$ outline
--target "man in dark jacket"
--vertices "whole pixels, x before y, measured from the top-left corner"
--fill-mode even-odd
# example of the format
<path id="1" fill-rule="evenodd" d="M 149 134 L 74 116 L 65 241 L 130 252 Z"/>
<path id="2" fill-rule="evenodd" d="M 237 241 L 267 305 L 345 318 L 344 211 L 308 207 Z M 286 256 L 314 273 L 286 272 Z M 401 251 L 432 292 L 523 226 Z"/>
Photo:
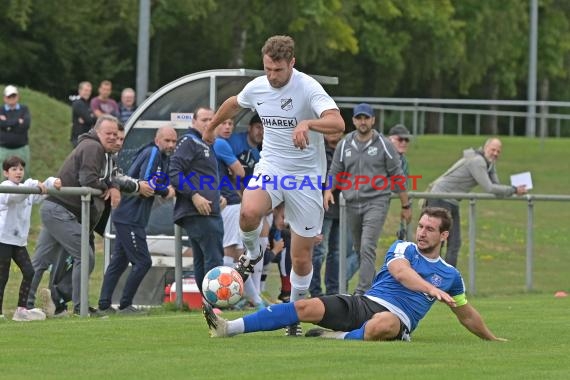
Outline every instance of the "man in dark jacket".
<path id="1" fill-rule="evenodd" d="M 4 90 L 4 105 L 0 109 L 0 162 L 3 162 L 6 157 L 13 156 L 18 156 L 26 162 L 28 167 L 30 167 L 30 156 L 28 138 L 28 133 L 31 122 L 31 118 L 29 110 L 26 105 L 19 103 L 19 93 L 18 88 L 12 85 L 7 85 Z"/>
<path id="2" fill-rule="evenodd" d="M 192 128 L 180 139 L 171 158 L 169 173 L 170 180 L 176 191 L 176 201 L 174 211 L 174 222 L 186 230 L 193 250 L 193 263 L 196 282 L 200 290 L 205 273 L 214 267 L 223 265 L 223 236 L 224 232 L 221 214 L 221 210 L 225 205 L 225 198 L 221 197 L 219 187 L 218 164 L 212 146 L 202 141 L 202 134 L 213 116 L 213 111 L 208 108 L 200 107 L 195 111 Z"/>
<path id="3" fill-rule="evenodd" d="M 87 133 L 94 125 L 97 119 L 90 107 L 89 101 L 92 93 L 92 86 L 90 82 L 84 81 L 79 83 L 78 92 L 78 98 L 72 102 L 72 121 L 71 142 L 74 148 L 78 143 L 78 137 L 82 134 Z"/>
<path id="4" fill-rule="evenodd" d="M 155 196 L 146 197 L 138 196 L 123 197 L 121 204 L 112 212 L 112 220 L 115 226 L 116 238 L 110 262 L 104 276 L 99 302 L 99 310 L 103 312 L 111 312 L 115 310 L 111 308 L 112 296 L 120 277 L 127 268 L 130 261 L 132 267 L 125 284 L 119 306 L 118 313 L 136 313 L 140 311 L 132 305 L 134 296 L 139 286 L 152 264 L 146 240 L 146 234 L 145 229 L 149 219 Z M 174 189 L 165 182 L 161 181 L 163 173 L 168 173 L 169 157 L 177 143 L 177 134 L 173 127 L 166 126 L 157 130 L 154 141 L 140 149 L 136 156 L 127 173 L 128 177 L 136 178 L 143 182 L 150 182 L 150 186 L 154 189 L 154 195 L 159 195 L 165 198 L 172 198 L 175 194 Z"/>
<path id="5" fill-rule="evenodd" d="M 118 189 L 111 187 L 112 162 L 108 153 L 114 152 L 116 144 L 118 129 L 118 121 L 114 116 L 104 115 L 98 119 L 91 133 L 82 135 L 79 139 L 79 144 L 66 158 L 57 175 L 65 187 L 79 187 L 84 186 L 98 189 L 104 192 L 102 196 L 92 198 L 90 212 L 89 229 L 93 230 L 105 208 L 105 201 L 110 198 L 112 207 L 117 207 L 120 201 L 120 193 Z M 72 299 L 75 312 L 79 313 L 80 291 L 81 251 L 81 196 L 74 196 L 54 194 L 47 197 L 40 210 L 43 227 L 40 233 L 32 263 L 36 272 L 34 277 L 44 275 L 38 272 L 37 268 L 43 267 L 42 261 L 47 260 L 53 263 L 52 253 L 63 254 L 68 254 L 73 257 L 73 271 L 72 278 L 73 288 Z M 55 314 L 59 316 L 67 315 L 67 306 L 58 299 L 53 299 L 56 306 Z M 90 274 L 94 267 L 94 254 L 90 249 L 89 266 Z"/>

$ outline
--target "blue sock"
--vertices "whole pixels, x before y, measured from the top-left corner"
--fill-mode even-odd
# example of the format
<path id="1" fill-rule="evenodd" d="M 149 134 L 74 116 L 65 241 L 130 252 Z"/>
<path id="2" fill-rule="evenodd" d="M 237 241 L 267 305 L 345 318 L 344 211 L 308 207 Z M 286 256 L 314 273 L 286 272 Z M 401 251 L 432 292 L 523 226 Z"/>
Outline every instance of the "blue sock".
<path id="1" fill-rule="evenodd" d="M 279 304 L 271 305 L 255 313 L 243 317 L 244 325 L 244 332 L 246 333 L 258 331 L 271 331 L 299 322 L 299 320 L 293 303 L 285 303 Z"/>
<path id="2" fill-rule="evenodd" d="M 345 335 L 344 339 L 349 340 L 364 340 L 364 335 L 365 327 L 367 322 L 366 322 L 358 329 L 356 329 L 349 332 Z"/>

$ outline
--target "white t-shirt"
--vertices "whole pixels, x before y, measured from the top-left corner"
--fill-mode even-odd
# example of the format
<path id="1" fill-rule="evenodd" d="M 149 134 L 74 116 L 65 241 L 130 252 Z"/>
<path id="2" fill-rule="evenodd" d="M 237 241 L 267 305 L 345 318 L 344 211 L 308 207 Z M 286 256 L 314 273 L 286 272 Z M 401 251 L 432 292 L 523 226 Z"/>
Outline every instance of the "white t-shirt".
<path id="1" fill-rule="evenodd" d="M 309 176 L 314 177 L 318 175 L 323 178 L 326 174 L 326 160 L 323 135 L 317 132 L 309 131 L 309 144 L 307 148 L 302 150 L 293 146 L 292 135 L 293 130 L 301 120 L 318 119 L 324 111 L 338 108 L 334 101 L 316 80 L 305 74 L 293 69 L 292 75 L 288 83 L 281 88 L 272 88 L 266 76 L 261 76 L 249 82 L 237 96 L 237 101 L 242 108 L 255 109 L 261 118 L 264 127 L 263 148 L 261 152 L 260 164 L 266 165 L 277 168 L 278 172 L 296 176 Z"/>

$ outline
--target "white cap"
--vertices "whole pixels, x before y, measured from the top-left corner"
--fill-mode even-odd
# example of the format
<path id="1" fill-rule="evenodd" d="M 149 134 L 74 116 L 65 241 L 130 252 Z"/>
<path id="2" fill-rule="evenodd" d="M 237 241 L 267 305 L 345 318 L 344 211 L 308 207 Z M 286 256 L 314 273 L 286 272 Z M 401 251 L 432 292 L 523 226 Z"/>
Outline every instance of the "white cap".
<path id="1" fill-rule="evenodd" d="M 18 94 L 18 88 L 12 85 L 9 85 L 5 87 L 4 92 L 4 96 L 9 97 L 7 96 L 16 95 Z"/>

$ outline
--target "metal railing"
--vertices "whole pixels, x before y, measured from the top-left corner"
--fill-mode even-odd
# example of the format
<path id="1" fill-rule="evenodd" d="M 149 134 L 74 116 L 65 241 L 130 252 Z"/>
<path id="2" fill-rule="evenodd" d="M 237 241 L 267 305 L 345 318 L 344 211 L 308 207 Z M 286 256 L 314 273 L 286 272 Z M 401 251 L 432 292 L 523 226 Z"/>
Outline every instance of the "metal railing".
<path id="1" fill-rule="evenodd" d="M 554 122 L 554 137 L 561 137 L 562 122 L 570 126 L 570 102 L 550 101 L 537 101 L 533 102 L 512 100 L 462 99 L 400 98 L 366 97 L 333 97 L 340 108 L 352 108 L 359 103 L 364 102 L 371 104 L 373 108 L 379 111 L 378 123 L 382 128 L 385 124 L 386 113 L 399 113 L 399 117 L 391 117 L 398 119 L 400 123 L 406 124 L 415 136 L 424 134 L 426 123 L 426 114 L 432 113 L 437 115 L 437 134 L 444 134 L 446 122 L 446 115 L 455 115 L 457 119 L 452 119 L 455 126 L 456 135 L 464 135 L 464 122 L 466 117 L 474 118 L 473 122 L 475 135 L 481 135 L 481 118 L 486 117 L 497 117 L 497 126 L 500 119 L 507 119 L 503 124 L 508 125 L 508 136 L 515 136 L 515 120 L 520 119 L 521 129 L 524 121 L 529 117 L 534 117 L 539 123 L 538 135 L 546 138 L 549 134 L 550 123 Z M 527 111 L 530 104 L 539 110 L 531 114 Z M 553 108 L 558 111 L 553 113 L 548 111 Z"/>
<path id="2" fill-rule="evenodd" d="M 533 250 L 534 240 L 533 234 L 534 224 L 534 201 L 562 201 L 566 202 L 570 201 L 570 195 L 556 195 L 528 194 L 521 196 L 501 197 L 486 193 L 442 193 L 408 192 L 410 200 L 423 198 L 428 199 L 448 199 L 469 200 L 469 246 L 468 267 L 469 279 L 468 290 L 470 294 L 476 294 L 476 262 L 475 253 L 476 231 L 476 200 L 493 200 L 522 201 L 527 202 L 527 221 L 526 244 L 526 290 L 531 291 L 533 287 L 533 262 L 534 254 Z M 346 202 L 341 194 L 339 206 L 340 204 L 339 269 L 339 293 L 346 293 L 346 263 L 347 251 L 346 242 L 348 230 L 346 219 Z M 397 194 L 392 196 L 392 198 L 398 198 Z"/>
<path id="3" fill-rule="evenodd" d="M 499 197 L 491 194 L 481 193 L 439 193 L 409 192 L 409 199 L 464 199 L 469 200 L 469 257 L 468 266 L 469 280 L 468 291 L 472 294 L 476 294 L 476 267 L 475 252 L 476 230 L 476 200 L 493 200 L 522 201 L 527 202 L 526 266 L 526 290 L 531 291 L 533 287 L 533 253 L 534 201 L 570 201 L 570 195 L 559 195 L 527 194 L 523 196 Z M 89 222 L 84 222 L 90 220 L 90 204 L 92 196 L 98 196 L 102 194 L 101 190 L 85 187 L 64 187 L 59 190 L 49 189 L 47 194 L 81 195 L 81 218 L 82 222 L 81 243 L 81 280 L 80 303 L 80 317 L 88 317 L 89 275 Z M 346 203 L 341 194 L 340 198 L 339 275 L 339 293 L 346 293 L 346 259 L 347 255 L 346 242 L 347 236 Z M 182 278 L 182 229 L 175 224 L 175 277 L 177 297 L 177 307 L 182 308 L 183 293 Z M 0 193 L 31 194 L 40 194 L 39 188 L 7 186 L 0 186 Z M 397 194 L 391 197 L 396 198 Z"/>

